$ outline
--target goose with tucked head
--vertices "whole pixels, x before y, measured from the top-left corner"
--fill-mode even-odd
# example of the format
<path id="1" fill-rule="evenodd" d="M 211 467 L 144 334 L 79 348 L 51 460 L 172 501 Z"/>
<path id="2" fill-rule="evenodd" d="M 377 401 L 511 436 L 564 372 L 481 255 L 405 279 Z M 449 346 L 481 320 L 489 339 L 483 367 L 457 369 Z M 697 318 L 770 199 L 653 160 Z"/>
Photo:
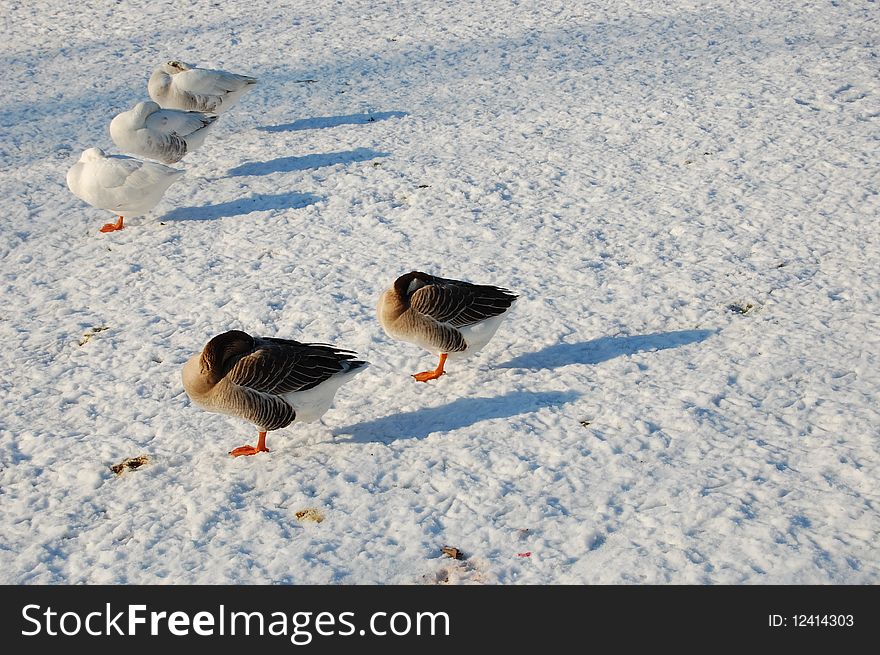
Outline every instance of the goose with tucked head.
<path id="1" fill-rule="evenodd" d="M 412 376 L 418 381 L 425 382 L 438 378 L 445 373 L 444 367 L 447 358 L 458 359 L 476 352 L 483 348 L 493 336 L 518 296 L 504 288 L 436 277 L 422 272 L 414 271 L 399 277 L 390 288 L 383 293 L 378 304 L 378 318 L 386 333 L 393 338 L 413 343 L 439 356 L 439 364 L 435 370 L 418 373 Z"/>
<path id="2" fill-rule="evenodd" d="M 209 130 L 218 117 L 200 112 L 171 109 L 162 109 L 155 101 L 138 102 L 131 110 L 120 113 L 111 121 L 109 129 L 112 140 L 123 151 L 169 164 L 177 162 L 184 156 L 202 145 Z"/>
<path id="3" fill-rule="evenodd" d="M 148 91 L 150 98 L 164 108 L 219 114 L 236 104 L 242 95 L 257 83 L 257 78 L 220 70 L 199 68 L 177 60 L 168 62 L 155 69 L 148 82 Z"/>
<path id="4" fill-rule="evenodd" d="M 159 203 L 168 187 L 184 174 L 183 170 L 171 168 L 162 164 L 120 155 L 107 156 L 100 148 L 89 148 L 82 152 L 80 160 L 68 170 L 66 181 L 72 193 L 94 207 L 110 211 L 118 215 L 117 223 L 104 225 L 99 231 L 108 232 L 124 229 L 123 218 L 147 214 Z"/>
<path id="5" fill-rule="evenodd" d="M 182 368 L 182 382 L 187 395 L 195 404 L 208 411 L 231 415 L 247 420 L 257 426 L 259 432 L 257 447 L 246 445 L 230 451 L 231 456 L 252 455 L 269 450 L 266 445 L 266 433 L 299 422 L 310 422 L 319 419 L 329 408 L 338 389 L 367 367 L 369 363 L 357 359 L 354 352 L 323 344 L 301 343 L 293 340 L 252 336 L 240 330 L 232 330 L 211 338 L 200 353 L 190 358 Z"/>

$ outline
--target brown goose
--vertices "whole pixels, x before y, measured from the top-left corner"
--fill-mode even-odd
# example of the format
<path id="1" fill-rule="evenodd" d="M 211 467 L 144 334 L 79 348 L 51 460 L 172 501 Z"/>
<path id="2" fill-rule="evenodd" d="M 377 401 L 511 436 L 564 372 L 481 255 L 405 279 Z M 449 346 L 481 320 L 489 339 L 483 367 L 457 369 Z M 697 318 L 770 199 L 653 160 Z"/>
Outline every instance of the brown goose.
<path id="1" fill-rule="evenodd" d="M 416 344 L 440 357 L 436 370 L 418 373 L 412 376 L 418 381 L 424 382 L 438 378 L 445 373 L 444 366 L 448 357 L 457 359 L 478 351 L 489 342 L 518 296 L 503 288 L 437 277 L 421 272 L 414 271 L 399 277 L 390 288 L 383 293 L 378 304 L 378 318 L 385 331 L 390 337 Z"/>
<path id="2" fill-rule="evenodd" d="M 229 452 L 232 456 L 251 455 L 269 450 L 266 446 L 266 433 L 299 422 L 314 422 L 328 410 L 338 388 L 367 366 L 367 362 L 356 359 L 356 353 L 323 344 L 300 343 L 292 340 L 264 337 L 253 337 L 242 331 L 232 330 L 212 338 L 200 353 L 190 358 L 182 369 L 183 385 L 190 399 L 205 410 L 237 416 L 255 424 L 259 428 L 258 446 L 245 445 Z"/>

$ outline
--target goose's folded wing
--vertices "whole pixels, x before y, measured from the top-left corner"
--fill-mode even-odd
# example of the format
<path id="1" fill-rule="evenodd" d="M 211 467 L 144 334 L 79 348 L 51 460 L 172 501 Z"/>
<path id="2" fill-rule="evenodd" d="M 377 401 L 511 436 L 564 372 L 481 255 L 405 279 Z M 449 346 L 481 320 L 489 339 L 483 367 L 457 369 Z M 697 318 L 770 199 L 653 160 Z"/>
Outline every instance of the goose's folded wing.
<path id="1" fill-rule="evenodd" d="M 173 110 L 159 110 L 150 115 L 145 122 L 146 127 L 165 134 L 175 134 L 186 136 L 216 121 L 216 116 L 208 116 L 203 113 Z"/>
<path id="2" fill-rule="evenodd" d="M 354 353 L 337 350 L 329 346 L 322 346 L 311 344 L 291 344 L 296 342 L 266 339 L 264 344 L 252 353 L 242 358 L 231 368 L 226 377 L 232 383 L 262 393 L 277 395 L 310 389 L 343 370 L 342 361 L 353 359 Z"/>
<path id="3" fill-rule="evenodd" d="M 432 284 L 423 287 L 414 292 L 410 299 L 410 305 L 412 309 L 437 321 L 457 327 L 471 325 L 503 313 L 509 308 L 516 296 L 505 290 L 498 287 L 476 285 L 454 281 L 435 278 Z"/>
<path id="4" fill-rule="evenodd" d="M 92 163 L 83 170 L 82 177 L 90 177 L 99 188 L 106 189 L 112 189 L 127 186 L 132 175 L 136 175 L 144 162 L 131 158 L 116 157 Z"/>
<path id="5" fill-rule="evenodd" d="M 152 189 L 160 185 L 168 186 L 172 180 L 183 173 L 181 169 L 176 169 L 154 162 L 138 162 L 139 166 L 131 170 L 124 183 L 127 188 L 136 189 Z"/>
<path id="6" fill-rule="evenodd" d="M 257 83 L 255 78 L 223 71 L 203 69 L 193 69 L 178 74 L 180 87 L 189 93 L 196 95 L 220 95 L 237 90 L 248 84 Z"/>

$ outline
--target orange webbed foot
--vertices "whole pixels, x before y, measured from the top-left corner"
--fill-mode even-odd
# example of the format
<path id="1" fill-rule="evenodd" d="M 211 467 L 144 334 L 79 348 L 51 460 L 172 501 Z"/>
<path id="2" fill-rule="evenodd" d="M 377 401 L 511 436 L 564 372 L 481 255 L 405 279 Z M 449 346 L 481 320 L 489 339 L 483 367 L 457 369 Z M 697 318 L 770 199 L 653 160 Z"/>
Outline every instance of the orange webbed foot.
<path id="1" fill-rule="evenodd" d="M 446 373 L 445 371 L 426 371 L 411 375 L 417 381 L 422 382 L 426 382 L 430 380 L 437 379 Z"/>
<path id="2" fill-rule="evenodd" d="M 229 455 L 234 457 L 255 455 L 260 452 L 271 452 L 267 447 L 261 448 L 248 445 L 244 445 L 246 446 L 239 447 L 229 451 Z"/>
<path id="3" fill-rule="evenodd" d="M 111 223 L 106 224 L 100 228 L 100 232 L 105 233 L 116 231 L 124 229 L 123 221 L 123 217 L 121 215 L 115 224 Z"/>
<path id="4" fill-rule="evenodd" d="M 266 431 L 260 431 L 258 437 L 258 443 L 256 447 L 248 445 L 236 448 L 229 452 L 230 455 L 234 457 L 255 455 L 260 452 L 270 452 L 266 444 Z"/>
<path id="5" fill-rule="evenodd" d="M 430 380 L 436 379 L 445 374 L 444 366 L 448 355 L 446 354 L 441 354 L 438 366 L 435 370 L 422 372 L 412 375 L 415 380 L 421 382 L 426 382 Z"/>

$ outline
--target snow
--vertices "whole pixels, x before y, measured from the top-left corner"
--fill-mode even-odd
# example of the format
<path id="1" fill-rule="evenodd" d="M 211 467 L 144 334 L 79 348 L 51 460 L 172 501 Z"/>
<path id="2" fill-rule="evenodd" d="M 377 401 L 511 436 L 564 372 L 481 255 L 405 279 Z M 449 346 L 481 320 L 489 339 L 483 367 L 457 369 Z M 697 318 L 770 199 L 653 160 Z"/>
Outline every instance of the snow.
<path id="1" fill-rule="evenodd" d="M 4 92 L 0 102 L 0 207 L 3 211 L 0 382 L 0 583 L 91 583 L 878 584 L 880 409 L 878 222 L 878 27 L 876 2 L 534 1 L 292 2 L 227 0 L 223 2 L 4 2 Z M 147 98 L 146 82 L 155 65 L 172 58 L 258 77 L 260 83 L 219 120 L 202 148 L 177 164 L 187 172 L 152 212 L 110 235 L 97 232 L 113 216 L 77 200 L 65 186 L 65 173 L 87 146 L 114 152 L 107 128 L 113 116 Z M 210 337 L 229 329 L 351 348 L 373 365 L 342 390 L 322 421 L 269 433 L 270 453 L 233 460 L 226 452 L 257 437 L 248 423 L 193 407 L 181 389 L 180 368 Z M 437 365 L 433 355 L 385 336 L 374 314 L 379 295 L 400 274 L 412 270 L 509 288 L 522 296 L 485 350 L 424 385 L 408 375 Z M 150 463 L 116 476 L 109 466 L 145 454 Z M 443 545 L 461 549 L 462 562 L 441 555 Z M 296 518 L 307 509 L 325 517 L 320 523 Z"/>

